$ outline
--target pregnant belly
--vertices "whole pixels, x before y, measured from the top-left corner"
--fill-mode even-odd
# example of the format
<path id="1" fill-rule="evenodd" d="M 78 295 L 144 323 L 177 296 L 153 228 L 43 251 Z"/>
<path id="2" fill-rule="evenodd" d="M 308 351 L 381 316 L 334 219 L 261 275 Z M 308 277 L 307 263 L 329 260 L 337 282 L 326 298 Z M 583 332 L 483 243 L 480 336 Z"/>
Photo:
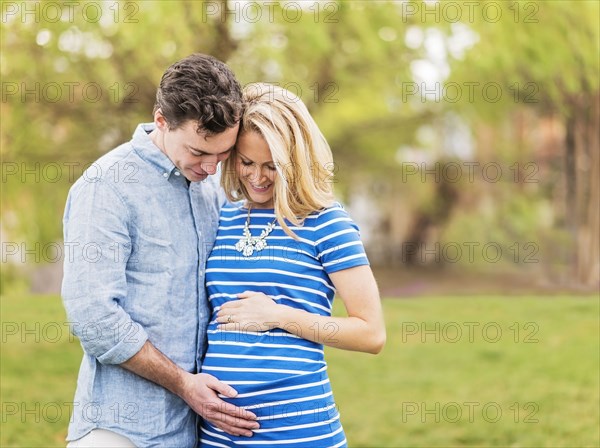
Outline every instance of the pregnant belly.
<path id="1" fill-rule="evenodd" d="M 213 342 L 209 346 L 202 368 L 202 372 L 210 374 L 233 387 L 239 393 L 236 397 L 227 401 L 238 406 L 266 415 L 293 409 L 304 411 L 315 408 L 312 404 L 317 403 L 317 410 L 323 402 L 332 402 L 331 389 L 327 373 L 327 366 L 323 358 L 322 350 L 295 344 L 296 348 L 290 348 L 290 344 L 275 344 L 271 347 L 263 343 L 244 345 L 221 344 Z"/>
<path id="2" fill-rule="evenodd" d="M 320 370 L 268 381 L 260 382 L 252 380 L 252 374 L 245 375 L 245 380 L 228 381 L 238 392 L 238 396 L 231 398 L 220 397 L 227 402 L 251 411 L 256 414 L 261 428 L 255 436 L 280 438 L 282 428 L 301 429 L 314 433 L 330 433 L 332 427 L 338 428 L 339 424 L 339 417 L 325 367 Z"/>

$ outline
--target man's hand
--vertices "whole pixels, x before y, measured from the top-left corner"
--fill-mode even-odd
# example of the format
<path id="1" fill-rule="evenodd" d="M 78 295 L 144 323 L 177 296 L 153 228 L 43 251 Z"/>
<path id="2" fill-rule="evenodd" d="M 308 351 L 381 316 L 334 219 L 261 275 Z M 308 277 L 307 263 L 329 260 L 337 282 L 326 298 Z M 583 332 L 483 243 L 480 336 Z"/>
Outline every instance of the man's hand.
<path id="1" fill-rule="evenodd" d="M 234 435 L 251 437 L 253 434 L 251 430 L 259 428 L 255 414 L 228 403 L 219 398 L 218 393 L 230 398 L 236 397 L 237 393 L 232 387 L 221 382 L 211 375 L 202 373 L 186 375 L 184 390 L 181 396 L 192 409 L 210 423 L 230 434 Z"/>
<path id="2" fill-rule="evenodd" d="M 182 398 L 193 410 L 215 426 L 233 435 L 252 437 L 252 430 L 259 427 L 255 414 L 225 402 L 218 397 L 219 393 L 227 397 L 233 398 L 238 394 L 232 387 L 225 384 L 208 374 L 192 374 L 181 369 L 147 341 L 140 351 L 121 366 L 139 375 L 164 387 Z"/>

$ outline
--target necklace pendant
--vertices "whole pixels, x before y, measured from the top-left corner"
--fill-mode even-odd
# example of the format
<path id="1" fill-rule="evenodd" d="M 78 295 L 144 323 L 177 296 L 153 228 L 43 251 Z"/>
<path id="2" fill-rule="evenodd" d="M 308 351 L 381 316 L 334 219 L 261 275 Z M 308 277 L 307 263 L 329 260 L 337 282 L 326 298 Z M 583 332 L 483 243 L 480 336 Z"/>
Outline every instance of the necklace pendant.
<path id="1" fill-rule="evenodd" d="M 243 237 L 243 238 L 238 241 L 235 246 L 235 248 L 238 252 L 242 252 L 243 255 L 247 257 L 252 255 L 254 251 L 253 244 L 253 242 L 248 238 Z"/>
<path id="2" fill-rule="evenodd" d="M 256 252 L 264 250 L 267 246 L 266 237 L 271 233 L 275 226 L 275 221 L 268 224 L 258 237 L 252 237 L 249 229 L 250 211 L 249 209 L 247 219 L 244 225 L 243 236 L 235 245 L 236 251 L 241 252 L 246 257 L 250 257 Z"/>
<path id="3" fill-rule="evenodd" d="M 267 247 L 267 245 L 266 241 L 258 239 L 256 239 L 255 242 L 255 249 L 258 251 L 262 250 Z"/>

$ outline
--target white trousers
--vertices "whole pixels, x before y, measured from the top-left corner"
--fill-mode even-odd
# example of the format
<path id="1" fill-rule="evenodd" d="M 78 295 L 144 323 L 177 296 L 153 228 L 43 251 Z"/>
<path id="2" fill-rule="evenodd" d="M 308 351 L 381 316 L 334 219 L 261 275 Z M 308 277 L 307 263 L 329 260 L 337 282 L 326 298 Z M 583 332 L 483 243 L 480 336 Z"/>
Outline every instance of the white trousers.
<path id="1" fill-rule="evenodd" d="M 111 431 L 103 429 L 94 429 L 82 438 L 72 441 L 67 444 L 67 448 L 135 448 L 135 445 L 127 438 L 121 435 Z"/>

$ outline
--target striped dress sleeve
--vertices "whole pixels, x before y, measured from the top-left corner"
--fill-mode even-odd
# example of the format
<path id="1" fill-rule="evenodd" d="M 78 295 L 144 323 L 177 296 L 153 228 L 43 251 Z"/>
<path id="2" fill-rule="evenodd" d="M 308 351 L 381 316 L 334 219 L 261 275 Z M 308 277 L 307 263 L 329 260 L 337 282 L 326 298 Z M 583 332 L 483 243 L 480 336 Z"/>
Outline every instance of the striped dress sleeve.
<path id="1" fill-rule="evenodd" d="M 314 236 L 316 255 L 320 261 L 325 271 L 329 274 L 361 265 L 370 265 L 362 242 L 360 238 L 359 228 L 340 204 L 336 203 L 332 207 L 322 210 L 316 220 L 314 231 Z"/>

